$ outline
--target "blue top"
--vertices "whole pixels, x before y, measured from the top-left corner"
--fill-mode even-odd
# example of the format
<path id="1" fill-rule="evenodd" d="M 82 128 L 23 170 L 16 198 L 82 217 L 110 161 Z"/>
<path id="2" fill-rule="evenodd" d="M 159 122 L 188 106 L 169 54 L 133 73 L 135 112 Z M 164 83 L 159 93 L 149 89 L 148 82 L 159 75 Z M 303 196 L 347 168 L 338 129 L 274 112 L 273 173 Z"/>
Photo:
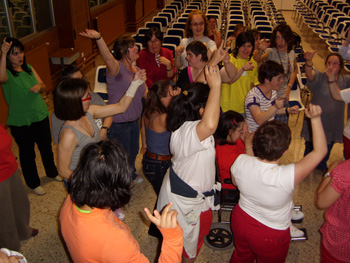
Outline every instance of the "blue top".
<path id="1" fill-rule="evenodd" d="M 145 127 L 146 140 L 147 144 L 147 150 L 152 153 L 163 155 L 170 155 L 169 143 L 170 141 L 170 134 L 172 134 L 168 131 L 166 131 L 159 133 L 152 130 L 151 130 L 154 119 L 159 115 L 157 113 L 152 120 L 151 123 L 150 128 Z"/>

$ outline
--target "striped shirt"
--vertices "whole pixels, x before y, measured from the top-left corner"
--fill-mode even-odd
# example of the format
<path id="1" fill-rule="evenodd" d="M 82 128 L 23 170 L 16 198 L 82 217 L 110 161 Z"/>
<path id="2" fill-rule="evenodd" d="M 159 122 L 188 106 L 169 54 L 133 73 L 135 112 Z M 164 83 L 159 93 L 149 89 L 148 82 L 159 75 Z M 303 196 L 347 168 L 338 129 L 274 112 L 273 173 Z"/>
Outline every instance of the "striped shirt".
<path id="1" fill-rule="evenodd" d="M 259 127 L 259 126 L 255 121 L 249 109 L 250 106 L 255 105 L 259 106 L 262 113 L 266 111 L 275 104 L 275 100 L 277 99 L 277 92 L 274 90 L 272 90 L 271 97 L 270 99 L 266 97 L 260 89 L 256 86 L 250 90 L 245 99 L 245 115 L 247 124 L 249 128 L 250 132 L 256 131 Z M 269 119 L 269 121 L 274 120 L 274 116 Z"/>

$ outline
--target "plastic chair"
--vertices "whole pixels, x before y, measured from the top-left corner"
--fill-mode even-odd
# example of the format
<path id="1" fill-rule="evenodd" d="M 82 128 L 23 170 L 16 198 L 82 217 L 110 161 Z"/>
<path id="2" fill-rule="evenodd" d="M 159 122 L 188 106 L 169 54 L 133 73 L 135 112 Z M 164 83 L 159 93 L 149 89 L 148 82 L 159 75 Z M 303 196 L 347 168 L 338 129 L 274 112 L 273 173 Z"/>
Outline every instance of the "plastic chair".
<path id="1" fill-rule="evenodd" d="M 106 103 L 108 100 L 108 96 L 106 80 L 106 67 L 105 65 L 101 65 L 96 68 L 95 79 L 95 83 L 94 92 L 101 96 L 101 97 Z"/>

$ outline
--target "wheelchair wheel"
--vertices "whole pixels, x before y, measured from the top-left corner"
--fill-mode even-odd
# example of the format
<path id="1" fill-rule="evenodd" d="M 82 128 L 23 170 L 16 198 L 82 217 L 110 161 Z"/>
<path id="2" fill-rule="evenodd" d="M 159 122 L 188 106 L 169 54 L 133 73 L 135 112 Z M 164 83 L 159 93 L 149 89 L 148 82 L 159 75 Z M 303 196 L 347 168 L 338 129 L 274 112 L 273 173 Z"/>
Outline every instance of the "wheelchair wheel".
<path id="1" fill-rule="evenodd" d="M 212 225 L 208 235 L 205 237 L 204 241 L 205 245 L 214 250 L 222 250 L 220 251 L 227 250 L 233 248 L 233 236 L 229 224 L 228 224 L 216 222 L 212 224 Z"/>

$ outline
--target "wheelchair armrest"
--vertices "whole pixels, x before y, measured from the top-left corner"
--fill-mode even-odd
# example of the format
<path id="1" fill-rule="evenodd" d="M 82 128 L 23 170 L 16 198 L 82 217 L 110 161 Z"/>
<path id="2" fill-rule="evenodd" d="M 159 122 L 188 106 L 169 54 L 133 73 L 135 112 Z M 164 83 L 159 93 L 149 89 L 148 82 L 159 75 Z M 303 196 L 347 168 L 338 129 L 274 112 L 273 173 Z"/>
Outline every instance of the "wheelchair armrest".
<path id="1" fill-rule="evenodd" d="M 232 182 L 231 178 L 227 178 L 223 180 L 223 183 L 228 184 L 232 184 Z"/>

